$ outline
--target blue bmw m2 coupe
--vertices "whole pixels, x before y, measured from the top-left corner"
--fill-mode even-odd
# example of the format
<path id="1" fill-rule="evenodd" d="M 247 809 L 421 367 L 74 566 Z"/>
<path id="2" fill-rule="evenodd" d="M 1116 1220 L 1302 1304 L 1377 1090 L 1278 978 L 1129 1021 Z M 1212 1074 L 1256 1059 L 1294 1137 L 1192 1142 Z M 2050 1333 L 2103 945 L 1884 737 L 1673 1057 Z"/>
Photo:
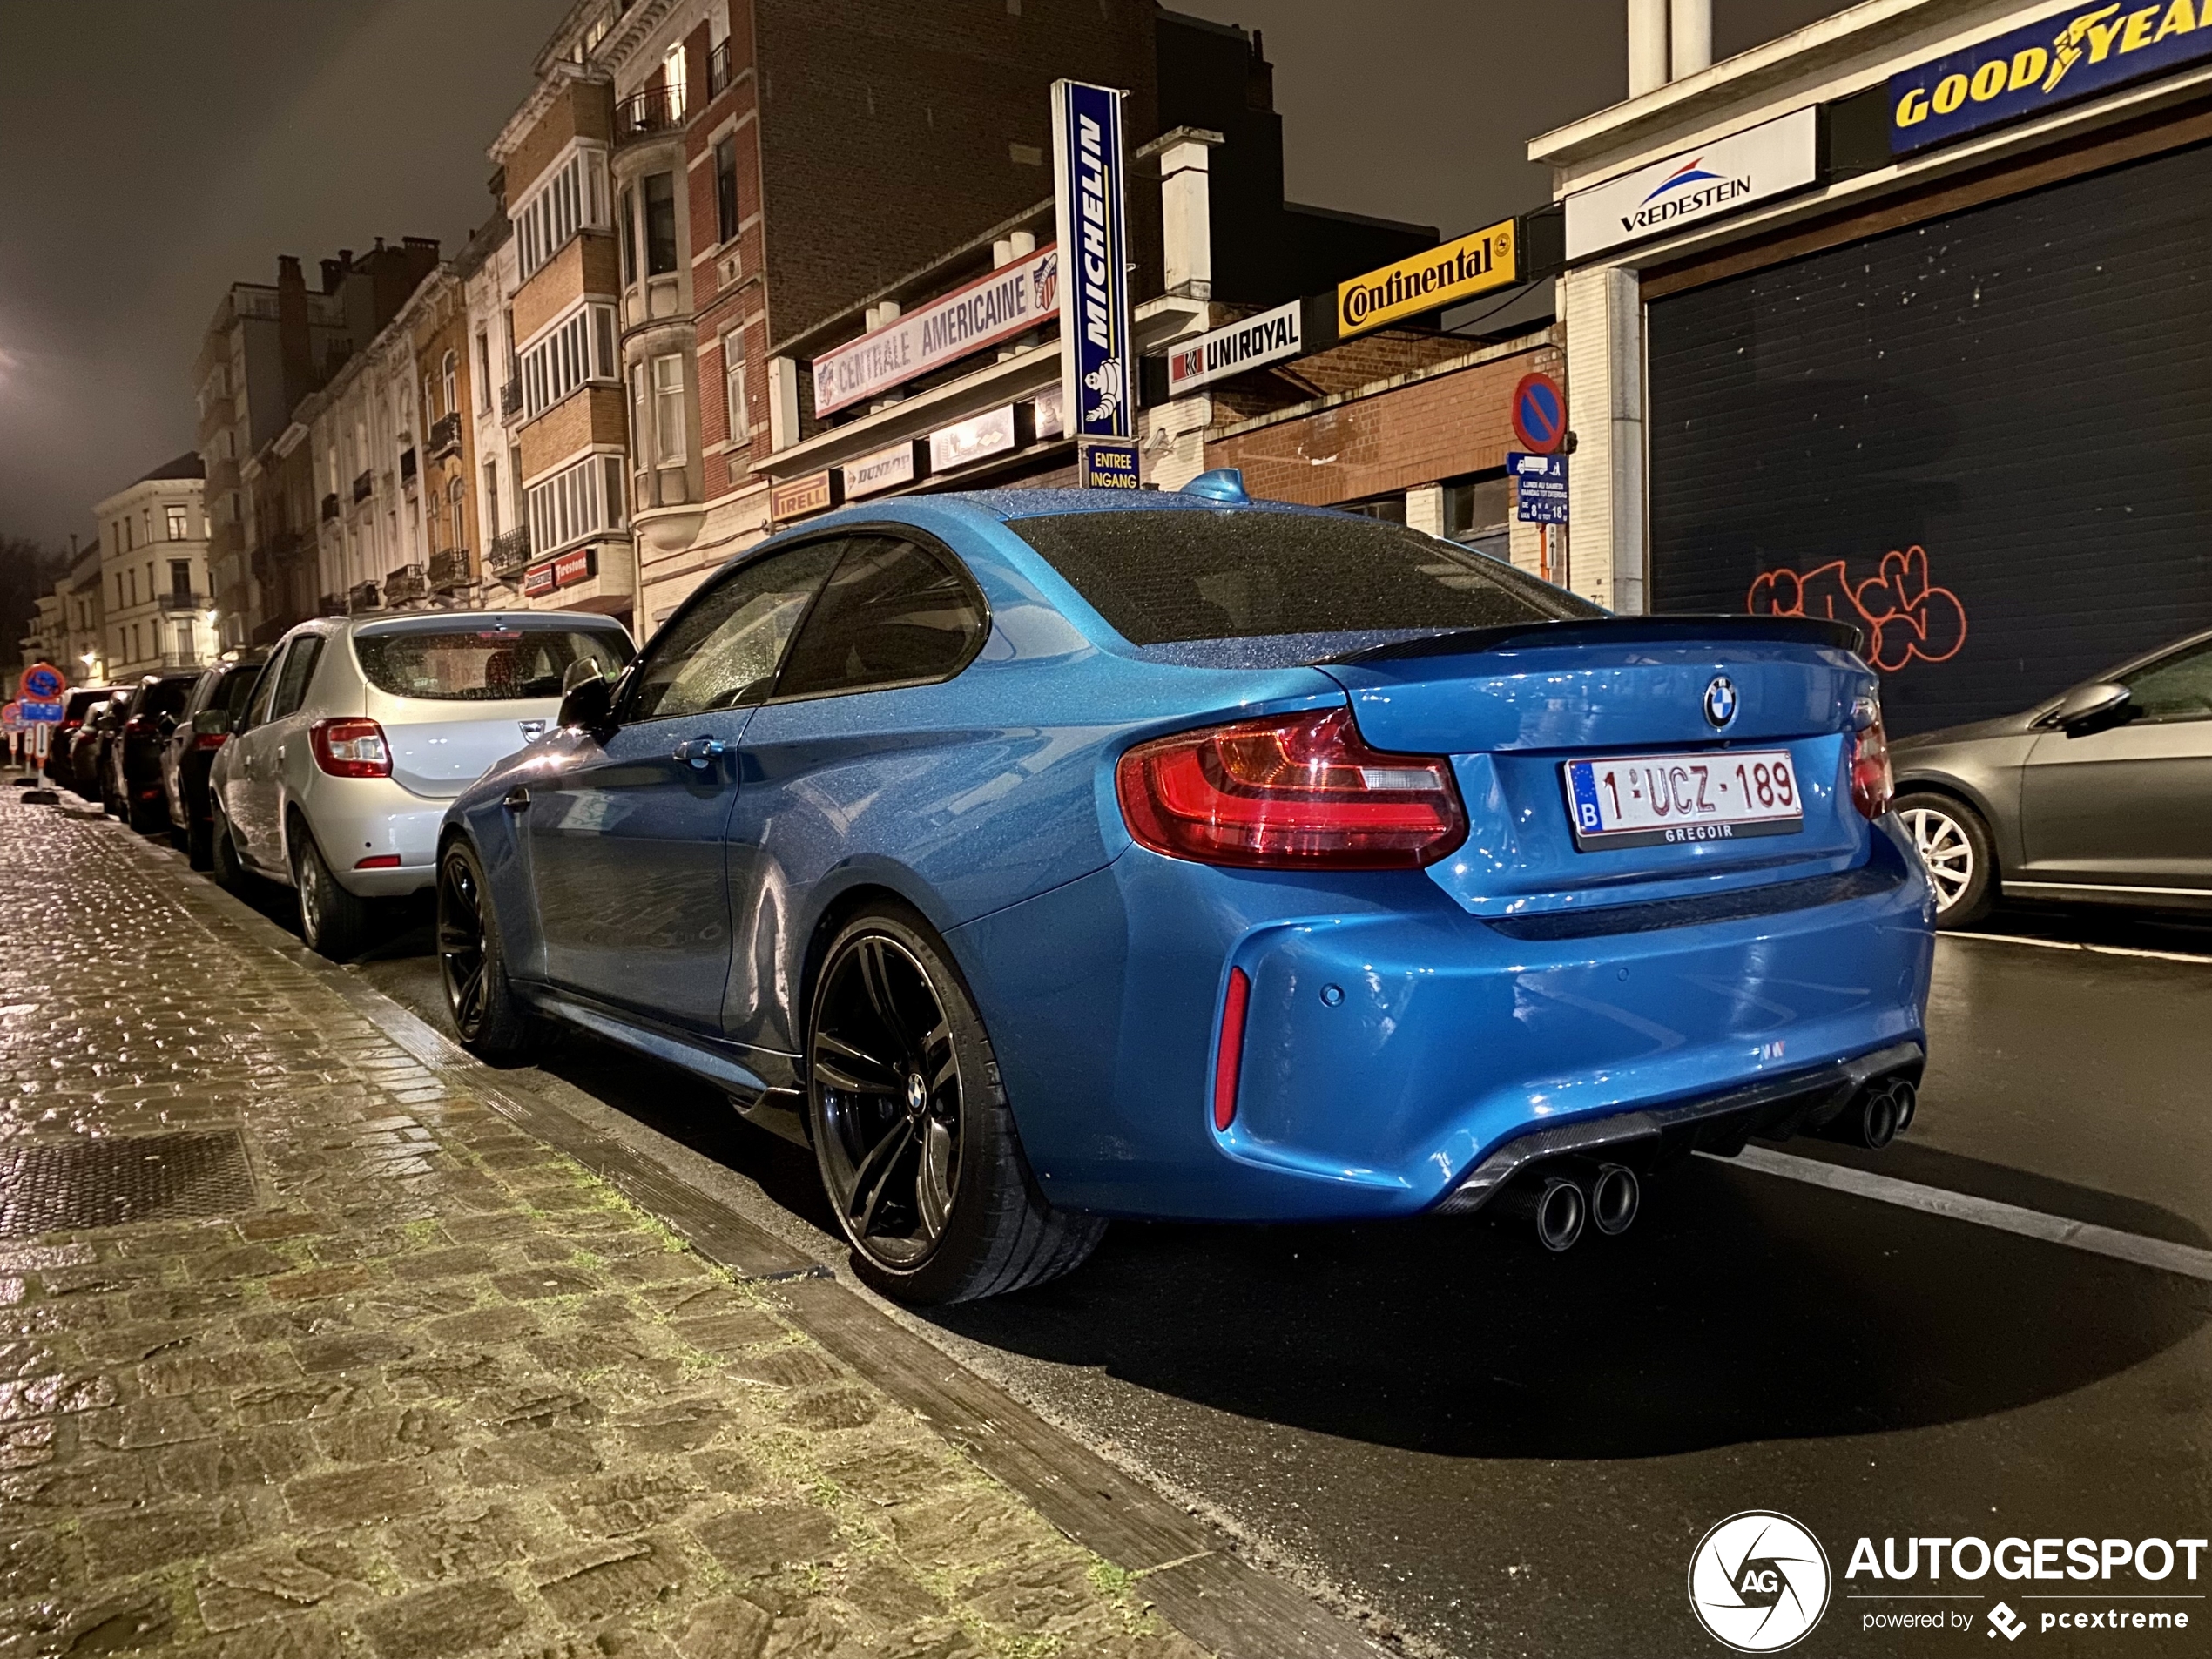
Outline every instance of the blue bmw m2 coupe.
<path id="1" fill-rule="evenodd" d="M 708 579 L 613 682 L 579 673 L 552 733 L 491 769 L 447 814 L 440 846 L 438 946 L 449 1008 L 464 1042 L 489 1061 L 525 1057 L 548 1020 L 583 1028 L 720 1083 L 744 1114 L 812 1147 L 863 1277 L 895 1298 L 941 1303 L 1031 1285 L 1079 1264 L 1112 1216 L 1285 1221 L 1503 1210 L 1528 1216 L 1550 1249 L 1634 1219 L 1641 1178 L 1685 1156 L 1805 1132 L 1882 1145 L 1910 1118 L 1923 1060 L 1933 923 L 1929 883 L 1893 816 L 1876 681 L 1847 626 L 1805 619 L 1616 617 L 1478 553 L 1367 517 L 1248 501 L 1234 475 L 1210 474 L 1181 494 L 1026 491 L 912 496 L 826 516 L 772 538 Z"/>

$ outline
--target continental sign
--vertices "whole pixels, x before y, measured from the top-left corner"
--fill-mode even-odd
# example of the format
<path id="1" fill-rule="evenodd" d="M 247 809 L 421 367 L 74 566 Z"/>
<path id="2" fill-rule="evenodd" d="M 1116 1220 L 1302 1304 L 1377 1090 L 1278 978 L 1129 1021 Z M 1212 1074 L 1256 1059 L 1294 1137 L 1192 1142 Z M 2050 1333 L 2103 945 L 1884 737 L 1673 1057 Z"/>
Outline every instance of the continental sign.
<path id="1" fill-rule="evenodd" d="M 1891 153 L 1906 155 L 1996 125 L 2027 117 L 2212 57 L 2212 0 L 2161 0 L 2143 6 L 2116 1 L 2067 10 L 1894 75 L 1889 80 Z"/>
<path id="2" fill-rule="evenodd" d="M 1515 284 L 1519 280 L 1515 223 L 1509 219 L 1339 285 L 1337 294 L 1337 327 L 1339 337 L 1347 337 Z"/>

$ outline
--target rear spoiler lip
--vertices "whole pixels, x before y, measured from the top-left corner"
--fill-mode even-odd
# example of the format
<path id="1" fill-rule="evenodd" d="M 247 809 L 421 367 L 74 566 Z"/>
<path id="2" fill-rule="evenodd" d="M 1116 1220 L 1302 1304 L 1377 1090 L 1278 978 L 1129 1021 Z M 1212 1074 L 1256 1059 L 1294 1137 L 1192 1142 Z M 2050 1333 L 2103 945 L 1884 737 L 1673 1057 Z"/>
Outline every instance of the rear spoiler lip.
<path id="1" fill-rule="evenodd" d="M 1537 647 L 1595 643 L 1666 643 L 1730 639 L 1802 644 L 1863 654 L 1865 632 L 1854 624 L 1817 617 L 1791 617 L 1666 615 L 1567 618 L 1437 633 L 1363 649 L 1322 660 L 1316 666 L 1352 665 L 1426 657 L 1485 652 L 1514 644 Z"/>

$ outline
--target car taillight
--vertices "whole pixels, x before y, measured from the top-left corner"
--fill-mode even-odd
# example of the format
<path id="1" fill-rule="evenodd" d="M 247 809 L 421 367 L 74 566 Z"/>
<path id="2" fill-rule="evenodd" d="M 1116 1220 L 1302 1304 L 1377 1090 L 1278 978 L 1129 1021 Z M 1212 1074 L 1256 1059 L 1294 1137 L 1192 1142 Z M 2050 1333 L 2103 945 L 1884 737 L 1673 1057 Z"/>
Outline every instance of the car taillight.
<path id="1" fill-rule="evenodd" d="M 145 716 L 137 716 L 125 722 L 124 732 L 126 736 L 143 738 L 153 732 L 153 723 Z"/>
<path id="2" fill-rule="evenodd" d="M 1116 772 L 1117 794 L 1128 828 L 1137 843 L 1168 856 L 1212 864 L 1252 867 L 1355 869 L 1412 868 L 1431 864 L 1456 848 L 1466 837 L 1467 819 L 1445 758 L 1374 751 L 1361 738 L 1348 706 L 1193 731 L 1139 745 L 1124 754 Z"/>
<path id="3" fill-rule="evenodd" d="M 318 768 L 331 775 L 352 778 L 383 778 L 391 776 L 392 768 L 388 742 L 379 722 L 357 717 L 317 721 L 311 728 L 310 749 Z"/>
<path id="4" fill-rule="evenodd" d="M 1894 793 L 1894 782 L 1884 725 L 1878 712 L 1871 723 L 1854 734 L 1850 778 L 1852 804 L 1868 819 L 1877 819 L 1888 811 Z"/>
<path id="5" fill-rule="evenodd" d="M 213 750 L 221 747 L 227 739 L 228 734 L 224 732 L 202 732 L 195 737 L 195 747 L 201 750 Z"/>

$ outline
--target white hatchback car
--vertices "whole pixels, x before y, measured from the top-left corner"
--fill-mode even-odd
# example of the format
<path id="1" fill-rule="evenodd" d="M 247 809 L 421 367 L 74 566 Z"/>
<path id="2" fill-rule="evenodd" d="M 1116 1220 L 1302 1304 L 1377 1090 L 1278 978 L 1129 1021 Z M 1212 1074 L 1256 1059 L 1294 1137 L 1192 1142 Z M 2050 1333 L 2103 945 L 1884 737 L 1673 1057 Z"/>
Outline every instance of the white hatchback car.
<path id="1" fill-rule="evenodd" d="M 210 777 L 215 875 L 228 887 L 256 873 L 297 887 L 306 941 L 325 956 L 350 956 L 368 941 L 377 900 L 409 895 L 434 885 L 437 833 L 447 803 L 491 765 L 542 735 L 555 718 L 565 681 L 578 672 L 617 673 L 634 653 L 629 635 L 615 619 L 573 612 L 443 612 L 313 620 L 293 628 L 273 651 L 229 740 L 218 752 Z"/>

